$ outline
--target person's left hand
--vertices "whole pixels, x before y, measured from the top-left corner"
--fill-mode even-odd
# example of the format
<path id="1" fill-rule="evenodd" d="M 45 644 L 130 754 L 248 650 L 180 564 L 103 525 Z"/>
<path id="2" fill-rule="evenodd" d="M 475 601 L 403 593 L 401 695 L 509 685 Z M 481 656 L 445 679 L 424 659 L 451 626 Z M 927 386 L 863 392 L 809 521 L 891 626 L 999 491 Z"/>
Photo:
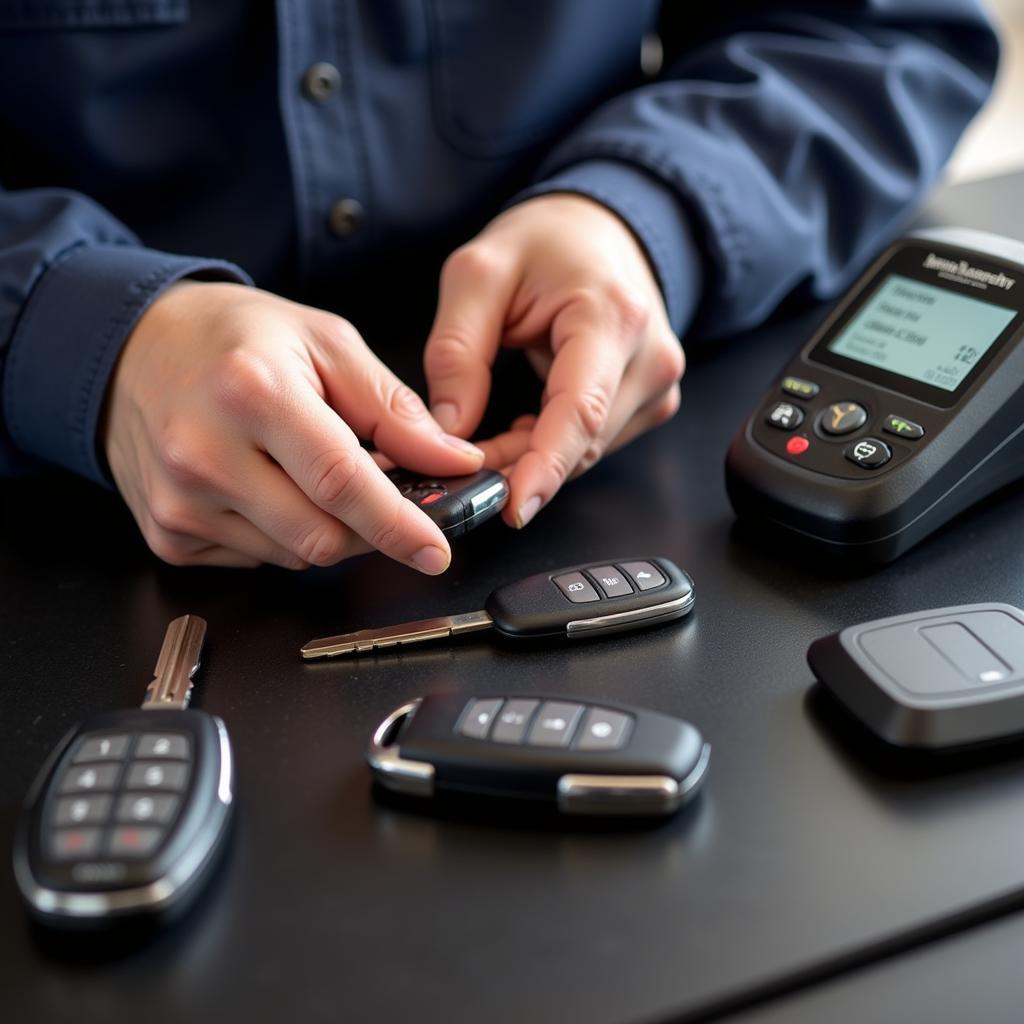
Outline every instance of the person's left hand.
<path id="1" fill-rule="evenodd" d="M 604 206 L 580 195 L 559 193 L 534 198 L 501 214 L 476 238 L 450 255 L 442 271 L 439 307 L 423 358 L 433 414 L 447 432 L 468 438 L 480 423 L 491 389 L 491 367 L 500 346 L 523 348 L 545 383 L 540 414 L 521 416 L 507 433 L 482 443 L 488 464 L 507 471 L 512 491 L 504 515 L 510 525 L 525 526 L 569 478 L 588 469 L 604 455 L 671 417 L 680 405 L 679 382 L 685 365 L 682 347 L 669 325 L 658 285 L 640 244 L 624 222 Z"/>

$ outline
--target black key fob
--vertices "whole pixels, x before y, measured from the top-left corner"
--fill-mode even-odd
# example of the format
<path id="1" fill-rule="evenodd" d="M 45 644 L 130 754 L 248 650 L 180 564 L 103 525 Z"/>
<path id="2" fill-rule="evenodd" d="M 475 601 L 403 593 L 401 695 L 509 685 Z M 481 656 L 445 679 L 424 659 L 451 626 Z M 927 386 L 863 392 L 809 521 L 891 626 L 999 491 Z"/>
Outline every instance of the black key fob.
<path id="1" fill-rule="evenodd" d="M 510 695 L 471 697 L 449 693 L 424 696 L 395 710 L 377 729 L 367 757 L 377 780 L 389 790 L 426 798 L 462 795 L 491 800 L 508 798 L 545 805 L 566 814 L 627 816 L 671 814 L 696 794 L 707 771 L 710 749 L 697 729 L 688 722 L 656 712 L 605 701 L 594 702 L 573 697 Z"/>
<path id="2" fill-rule="evenodd" d="M 509 491 L 508 482 L 500 472 L 486 469 L 463 477 L 430 478 L 416 475 L 401 469 L 394 469 L 387 474 L 403 496 L 417 505 L 435 522 L 449 539 L 460 536 L 498 514 L 507 502 Z"/>
<path id="3" fill-rule="evenodd" d="M 56 749 L 29 791 L 15 837 L 14 864 L 19 889 L 33 916 L 47 924 L 75 928 L 110 924 L 127 918 L 162 917 L 184 909 L 199 892 L 226 838 L 233 808 L 233 777 L 231 747 L 221 719 L 193 710 L 127 710 L 99 715 L 72 730 Z"/>

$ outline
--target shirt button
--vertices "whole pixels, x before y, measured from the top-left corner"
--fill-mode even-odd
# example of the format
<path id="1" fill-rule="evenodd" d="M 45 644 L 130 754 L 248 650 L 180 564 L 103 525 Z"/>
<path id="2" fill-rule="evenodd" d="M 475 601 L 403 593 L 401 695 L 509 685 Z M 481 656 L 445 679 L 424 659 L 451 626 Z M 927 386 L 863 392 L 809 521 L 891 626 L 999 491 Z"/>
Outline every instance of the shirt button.
<path id="1" fill-rule="evenodd" d="M 307 98 L 318 103 L 323 103 L 330 99 L 339 89 L 341 82 L 341 77 L 337 68 L 332 64 L 325 62 L 319 62 L 310 66 L 303 76 L 302 83 L 303 91 Z"/>
<path id="2" fill-rule="evenodd" d="M 331 232 L 339 238 L 346 238 L 358 231 L 365 217 L 364 207 L 355 199 L 347 198 L 338 201 L 331 206 L 328 217 L 328 225 Z"/>

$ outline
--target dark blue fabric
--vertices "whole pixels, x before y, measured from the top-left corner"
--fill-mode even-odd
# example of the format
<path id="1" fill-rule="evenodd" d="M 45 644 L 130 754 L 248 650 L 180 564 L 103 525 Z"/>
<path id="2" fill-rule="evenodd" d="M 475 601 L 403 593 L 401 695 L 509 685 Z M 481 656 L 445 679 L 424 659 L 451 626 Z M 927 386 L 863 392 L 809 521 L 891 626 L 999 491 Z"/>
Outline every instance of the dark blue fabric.
<path id="1" fill-rule="evenodd" d="M 247 280 L 299 299 L 333 291 L 344 313 L 345 284 L 394 253 L 437 255 L 466 240 L 507 204 L 560 189 L 593 196 L 627 221 L 648 250 L 677 331 L 697 319 L 702 333 L 725 333 L 758 323 L 793 292 L 818 297 L 834 294 L 899 226 L 938 173 L 960 133 L 989 91 L 997 56 L 996 40 L 975 0 L 724 0 L 708 5 L 650 0 L 277 0 L 6 0 L 0 4 L 0 473 L 49 461 L 102 480 L 94 439 L 110 372 L 136 318 L 167 284 L 187 274 Z M 318 60 L 340 69 L 339 91 L 320 102 L 306 97 L 302 75 Z M 358 199 L 366 215 L 357 231 L 339 238 L 328 229 L 328 210 L 340 198 Z M 657 77 L 644 76 L 639 59 L 641 38 L 659 32 L 666 62 Z"/>

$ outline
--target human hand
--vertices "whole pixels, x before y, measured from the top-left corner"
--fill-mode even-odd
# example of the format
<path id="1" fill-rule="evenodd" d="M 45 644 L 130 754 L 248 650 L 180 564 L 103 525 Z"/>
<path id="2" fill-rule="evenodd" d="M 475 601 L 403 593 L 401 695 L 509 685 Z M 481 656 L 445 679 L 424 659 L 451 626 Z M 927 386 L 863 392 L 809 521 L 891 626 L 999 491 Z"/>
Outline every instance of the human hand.
<path id="1" fill-rule="evenodd" d="M 339 317 L 236 284 L 183 281 L 172 286 L 152 304 L 133 330 L 117 366 L 108 397 L 103 439 L 112 474 L 152 551 L 169 563 L 247 566 L 268 562 L 295 569 L 331 564 L 372 547 L 429 575 L 445 571 L 451 551 L 441 531 L 420 509 L 402 497 L 358 439 L 370 439 L 383 455 L 410 469 L 430 475 L 456 475 L 479 470 L 484 453 L 462 440 L 445 434 L 416 395 L 377 360 L 352 326 Z"/>
<path id="2" fill-rule="evenodd" d="M 445 430 L 466 438 L 477 428 L 489 397 L 492 365 L 500 345 L 522 348 L 545 383 L 540 414 L 520 417 L 509 432 L 482 444 L 489 464 L 507 469 L 511 493 L 504 515 L 509 524 L 524 527 L 569 477 L 583 473 L 603 456 L 674 415 L 680 401 L 679 383 L 685 364 L 681 345 L 670 328 L 658 285 L 640 244 L 622 220 L 599 203 L 578 195 L 551 194 L 529 200 L 497 217 L 478 237 L 452 254 L 443 268 L 438 312 L 424 355 L 432 413 Z"/>

